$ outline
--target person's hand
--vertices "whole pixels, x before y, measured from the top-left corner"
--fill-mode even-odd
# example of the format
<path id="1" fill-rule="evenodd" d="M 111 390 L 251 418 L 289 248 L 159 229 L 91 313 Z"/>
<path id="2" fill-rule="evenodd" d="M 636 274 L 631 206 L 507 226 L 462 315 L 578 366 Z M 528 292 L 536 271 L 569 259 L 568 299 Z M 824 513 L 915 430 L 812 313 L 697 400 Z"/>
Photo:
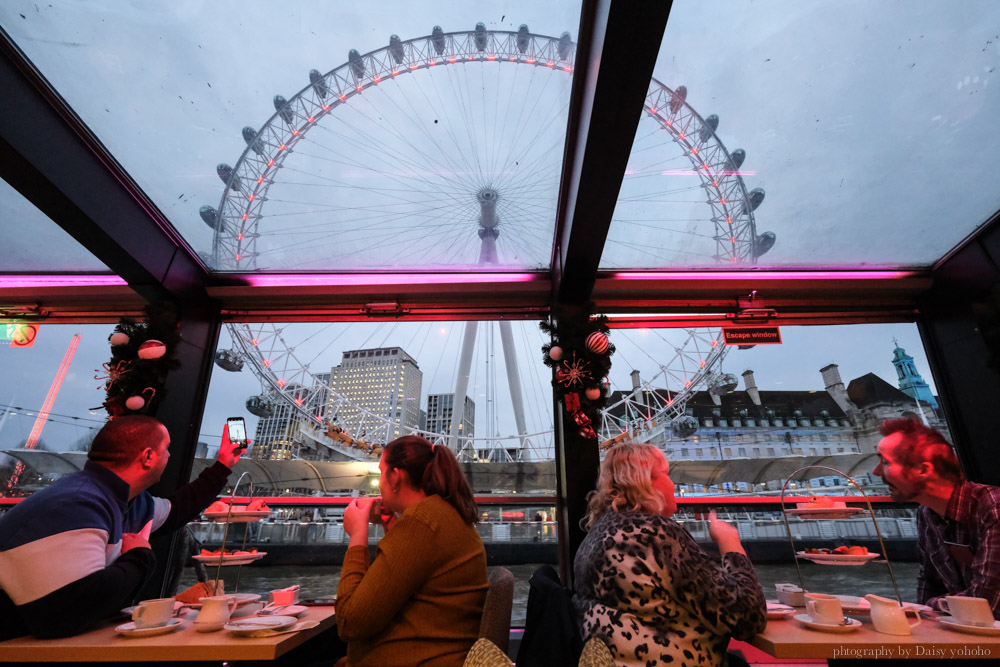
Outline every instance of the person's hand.
<path id="1" fill-rule="evenodd" d="M 223 433 L 218 456 L 218 461 L 232 470 L 245 450 L 242 446 L 238 447 L 229 440 L 228 424 L 223 426 Z"/>
<path id="2" fill-rule="evenodd" d="M 709 536 L 718 547 L 722 554 L 733 552 L 740 553 L 745 555 L 745 552 L 740 541 L 738 530 L 732 525 L 717 518 L 715 510 L 712 510 L 709 515 Z"/>
<path id="3" fill-rule="evenodd" d="M 351 538 L 351 543 L 359 542 L 363 541 L 367 545 L 369 518 L 372 507 L 376 499 L 372 497 L 365 498 L 354 498 L 344 510 L 343 525 L 345 530 Z"/>
<path id="4" fill-rule="evenodd" d="M 124 554 L 135 548 L 151 548 L 150 544 L 147 539 L 136 533 L 123 533 L 121 541 L 121 553 Z"/>

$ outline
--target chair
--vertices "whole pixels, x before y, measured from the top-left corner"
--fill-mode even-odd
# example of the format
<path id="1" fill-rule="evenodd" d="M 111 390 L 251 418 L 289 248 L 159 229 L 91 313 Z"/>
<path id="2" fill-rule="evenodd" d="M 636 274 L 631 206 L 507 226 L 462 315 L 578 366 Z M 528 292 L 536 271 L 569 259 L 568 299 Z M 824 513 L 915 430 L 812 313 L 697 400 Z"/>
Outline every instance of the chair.
<path id="1" fill-rule="evenodd" d="M 562 586 L 559 575 L 551 565 L 543 565 L 536 570 L 529 581 L 530 588 L 528 598 L 524 632 L 516 661 L 517 667 L 576 667 L 583 644 L 570 592 Z"/>
<path id="2" fill-rule="evenodd" d="M 480 638 L 471 648 L 463 664 L 463 667 L 512 667 L 513 664 L 505 653 L 501 649 L 488 639 L 484 638 Z"/>
<path id="3" fill-rule="evenodd" d="M 514 583 L 514 577 L 511 571 L 503 567 L 494 567 L 489 579 L 490 584 L 485 601 L 479 634 L 479 637 L 487 639 L 504 653 L 508 650 L 513 599 Z"/>
<path id="4" fill-rule="evenodd" d="M 584 645 L 579 660 L 578 667 L 614 667 L 615 663 L 614 658 L 605 642 L 600 638 L 595 636 L 587 640 Z"/>

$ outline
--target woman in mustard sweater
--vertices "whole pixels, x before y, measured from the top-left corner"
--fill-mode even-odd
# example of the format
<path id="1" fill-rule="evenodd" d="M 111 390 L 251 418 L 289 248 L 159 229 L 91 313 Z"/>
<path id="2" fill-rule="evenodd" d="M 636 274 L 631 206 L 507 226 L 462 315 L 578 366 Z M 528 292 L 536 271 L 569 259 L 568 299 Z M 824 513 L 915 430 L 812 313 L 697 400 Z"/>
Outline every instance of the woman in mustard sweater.
<path id="1" fill-rule="evenodd" d="M 380 462 L 381 516 L 394 516 L 377 548 L 377 558 L 369 564 L 368 529 L 371 514 L 380 515 L 374 498 L 357 498 L 349 504 L 344 513 L 344 527 L 350 538 L 341 572 L 337 602 L 337 626 L 340 637 L 347 642 L 349 667 L 409 665 L 461 666 L 471 646 L 477 639 L 488 584 L 485 550 L 475 526 L 479 514 L 470 488 L 452 452 L 444 445 L 433 445 L 418 436 L 406 436 L 387 444 Z"/>

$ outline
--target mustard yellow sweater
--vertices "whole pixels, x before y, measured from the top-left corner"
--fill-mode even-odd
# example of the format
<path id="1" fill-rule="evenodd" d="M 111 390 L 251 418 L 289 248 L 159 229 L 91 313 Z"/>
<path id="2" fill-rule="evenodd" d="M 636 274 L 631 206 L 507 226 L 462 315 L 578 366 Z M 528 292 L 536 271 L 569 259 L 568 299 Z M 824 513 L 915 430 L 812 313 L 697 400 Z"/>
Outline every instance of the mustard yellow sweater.
<path id="1" fill-rule="evenodd" d="M 425 665 L 460 667 L 478 634 L 488 584 L 485 550 L 474 526 L 465 524 L 452 506 L 436 494 L 409 506 L 379 543 L 375 561 L 369 565 L 367 547 L 350 547 L 345 554 L 338 591 L 336 620 L 339 635 L 348 645 L 348 662 L 351 667 L 384 667 Z"/>

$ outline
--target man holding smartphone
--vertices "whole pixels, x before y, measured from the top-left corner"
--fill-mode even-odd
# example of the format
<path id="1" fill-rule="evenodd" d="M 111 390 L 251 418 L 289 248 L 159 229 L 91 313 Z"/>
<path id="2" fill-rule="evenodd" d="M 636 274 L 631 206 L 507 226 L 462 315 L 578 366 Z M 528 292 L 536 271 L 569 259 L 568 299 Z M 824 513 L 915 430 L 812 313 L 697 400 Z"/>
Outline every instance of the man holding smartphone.
<path id="1" fill-rule="evenodd" d="M 228 424 L 224 429 L 217 462 L 167 499 L 152 496 L 146 490 L 159 480 L 168 461 L 170 437 L 165 426 L 151 416 L 121 416 L 106 424 L 93 440 L 84 470 L 66 476 L 19 503 L 0 518 L 0 640 L 29 633 L 41 638 L 68 636 L 82 632 L 131 603 L 154 568 L 155 559 L 148 540 L 153 532 L 181 528 L 216 499 L 243 450 L 230 440 Z"/>

